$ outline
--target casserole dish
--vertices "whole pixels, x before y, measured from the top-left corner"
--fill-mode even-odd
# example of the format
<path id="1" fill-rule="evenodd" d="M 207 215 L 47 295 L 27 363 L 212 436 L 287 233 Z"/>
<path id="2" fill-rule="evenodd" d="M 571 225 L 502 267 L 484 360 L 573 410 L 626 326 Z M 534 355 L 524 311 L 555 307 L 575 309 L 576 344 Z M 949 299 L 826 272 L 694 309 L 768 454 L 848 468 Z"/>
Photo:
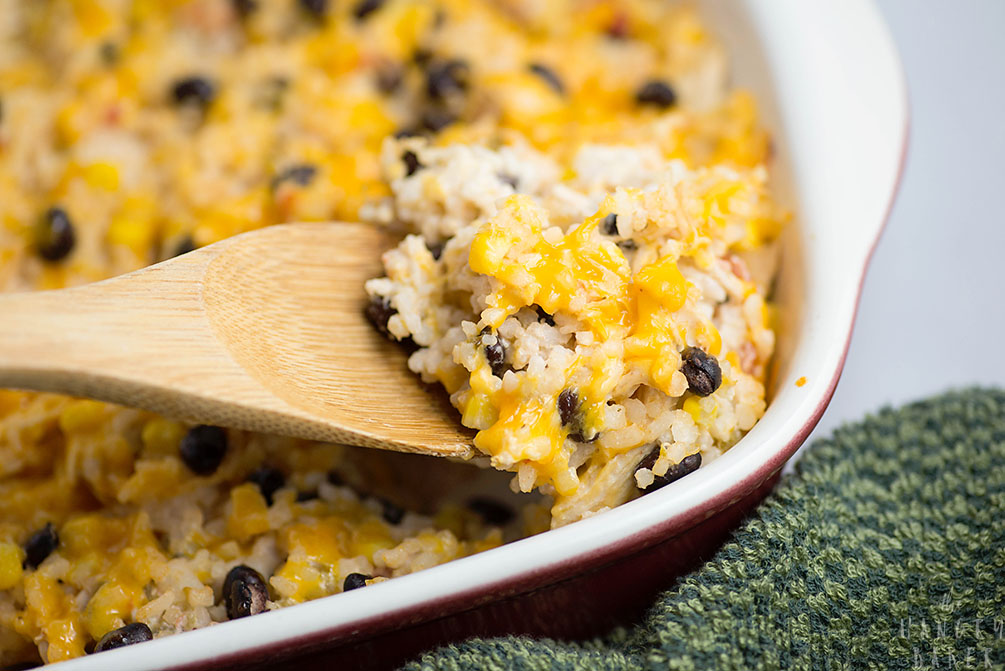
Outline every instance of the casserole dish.
<path id="1" fill-rule="evenodd" d="M 574 524 L 362 590 L 312 602 L 58 665 L 59 670 L 246 668 L 283 664 L 304 668 L 327 668 L 334 658 L 347 667 L 389 667 L 433 645 L 473 635 L 521 633 L 568 637 L 598 633 L 640 611 L 655 591 L 703 558 L 770 488 L 784 463 L 807 437 L 825 409 L 839 377 L 852 328 L 862 277 L 891 203 L 903 162 L 907 130 L 906 88 L 894 48 L 874 6 L 866 0 L 823 5 L 784 0 L 773 3 L 709 0 L 700 7 L 730 52 L 736 84 L 754 90 L 776 143 L 778 197 L 798 215 L 784 234 L 782 264 L 776 292 L 781 318 L 768 410 L 751 432 L 719 460 L 660 491 Z"/>

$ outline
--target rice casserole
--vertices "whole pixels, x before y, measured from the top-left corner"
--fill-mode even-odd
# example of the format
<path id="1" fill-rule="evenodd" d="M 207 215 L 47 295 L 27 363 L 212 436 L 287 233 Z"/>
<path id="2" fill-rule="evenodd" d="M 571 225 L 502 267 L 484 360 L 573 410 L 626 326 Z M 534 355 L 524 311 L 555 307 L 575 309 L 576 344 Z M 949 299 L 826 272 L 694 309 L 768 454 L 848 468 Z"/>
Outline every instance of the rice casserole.
<path id="1" fill-rule="evenodd" d="M 55 662 L 328 596 L 426 568 L 596 514 L 694 471 L 733 445 L 764 414 L 766 369 L 775 343 L 770 293 L 783 214 L 772 200 L 769 176 L 771 145 L 748 92 L 728 89 L 726 55 L 690 5 L 646 0 L 0 0 L 0 291 L 64 288 L 118 275 L 261 226 L 294 221 L 360 220 L 401 230 L 403 241 L 384 255 L 385 276 L 368 281 L 368 315 L 383 334 L 411 348 L 410 369 L 446 389 L 487 464 L 512 474 L 512 491 L 540 493 L 520 509 L 486 496 L 439 500 L 435 494 L 467 482 L 472 466 L 180 422 L 146 412 L 59 395 L 0 391 L 0 666 Z"/>

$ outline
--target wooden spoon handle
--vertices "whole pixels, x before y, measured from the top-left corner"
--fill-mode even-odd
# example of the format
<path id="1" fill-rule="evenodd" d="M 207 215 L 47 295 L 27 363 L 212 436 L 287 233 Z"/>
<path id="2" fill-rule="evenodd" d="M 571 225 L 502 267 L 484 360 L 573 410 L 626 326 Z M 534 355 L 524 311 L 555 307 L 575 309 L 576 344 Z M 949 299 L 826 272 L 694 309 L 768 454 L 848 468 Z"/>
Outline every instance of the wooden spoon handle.
<path id="1" fill-rule="evenodd" d="M 0 387 L 65 393 L 151 409 L 182 417 L 205 418 L 221 411 L 212 391 L 200 385 L 200 370 L 213 370 L 214 388 L 222 384 L 237 393 L 262 394 L 214 337 L 203 307 L 200 278 L 218 250 L 206 249 L 171 262 L 170 271 L 154 266 L 95 284 L 64 290 L 0 295 Z"/>
<path id="2" fill-rule="evenodd" d="M 460 428 L 446 398 L 432 396 L 408 368 L 401 348 L 381 337 L 364 318 L 364 281 L 380 272 L 379 250 L 388 248 L 394 236 L 363 224 L 289 224 L 236 236 L 163 263 L 99 283 L 66 290 L 0 296 L 0 387 L 67 393 L 146 409 L 191 421 L 343 443 L 455 457 L 472 455 L 470 433 Z"/>

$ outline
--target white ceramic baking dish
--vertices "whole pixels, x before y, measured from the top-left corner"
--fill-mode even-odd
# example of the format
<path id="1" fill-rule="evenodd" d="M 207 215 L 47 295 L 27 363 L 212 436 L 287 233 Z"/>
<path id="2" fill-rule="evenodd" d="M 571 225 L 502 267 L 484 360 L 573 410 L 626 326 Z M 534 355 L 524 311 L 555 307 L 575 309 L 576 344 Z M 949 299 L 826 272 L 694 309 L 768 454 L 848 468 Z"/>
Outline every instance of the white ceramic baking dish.
<path id="1" fill-rule="evenodd" d="M 784 236 L 784 256 L 777 291 L 782 317 L 770 404 L 763 420 L 727 454 L 692 475 L 647 496 L 575 524 L 412 575 L 294 607 L 58 664 L 60 671 L 275 667 L 318 668 L 368 668 L 395 664 L 422 649 L 470 635 L 518 632 L 570 637 L 595 632 L 635 612 L 661 587 L 707 552 L 770 487 L 778 471 L 808 435 L 826 407 L 840 374 L 852 329 L 862 277 L 897 188 L 908 134 L 907 90 L 895 48 L 872 1 L 816 2 L 797 0 L 707 0 L 700 7 L 731 52 L 735 84 L 754 90 L 774 139 L 780 196 L 797 215 Z"/>

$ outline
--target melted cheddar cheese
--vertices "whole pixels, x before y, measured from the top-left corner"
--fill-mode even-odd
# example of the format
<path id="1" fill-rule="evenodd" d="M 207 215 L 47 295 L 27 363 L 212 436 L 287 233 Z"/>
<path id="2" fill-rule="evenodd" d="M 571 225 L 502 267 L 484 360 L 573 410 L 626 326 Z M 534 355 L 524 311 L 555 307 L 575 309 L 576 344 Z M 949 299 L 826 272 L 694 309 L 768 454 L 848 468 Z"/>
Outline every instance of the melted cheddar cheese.
<path id="1" fill-rule="evenodd" d="M 514 381 L 494 374 L 485 354 L 470 372 L 467 388 L 454 396 L 465 425 L 479 429 L 474 445 L 493 457 L 494 466 L 512 469 L 531 462 L 538 473 L 537 485 L 549 485 L 558 496 L 575 496 L 580 483 L 566 441 L 577 430 L 579 440 L 596 436 L 605 429 L 605 408 L 618 381 L 627 376 L 669 396 L 681 396 L 681 350 L 694 343 L 713 356 L 722 355 L 722 337 L 711 319 L 695 308 L 702 292 L 683 275 L 679 263 L 707 269 L 728 249 L 743 249 L 777 226 L 775 220 L 742 212 L 757 189 L 737 177 L 706 174 L 690 208 L 669 204 L 675 191 L 623 189 L 603 202 L 597 213 L 565 231 L 549 222 L 549 213 L 529 195 L 508 197 L 495 216 L 481 225 L 470 244 L 468 263 L 472 272 L 494 280 L 475 330 L 480 334 L 497 331 L 507 319 L 527 307 L 566 317 L 580 344 L 558 372 L 562 385 L 543 383 L 542 378 L 557 372 L 513 371 Z M 625 207 L 642 212 L 679 215 L 670 230 L 664 221 L 648 221 L 635 232 L 661 250 L 634 268 L 619 246 L 598 231 L 599 224 Z M 574 424 L 562 421 L 559 395 L 574 389 L 579 420 Z M 702 416 L 695 401 L 683 406 L 698 422 Z M 744 296 L 756 292 L 751 282 L 739 280 Z M 742 220 L 738 221 L 733 207 L 740 207 Z"/>

